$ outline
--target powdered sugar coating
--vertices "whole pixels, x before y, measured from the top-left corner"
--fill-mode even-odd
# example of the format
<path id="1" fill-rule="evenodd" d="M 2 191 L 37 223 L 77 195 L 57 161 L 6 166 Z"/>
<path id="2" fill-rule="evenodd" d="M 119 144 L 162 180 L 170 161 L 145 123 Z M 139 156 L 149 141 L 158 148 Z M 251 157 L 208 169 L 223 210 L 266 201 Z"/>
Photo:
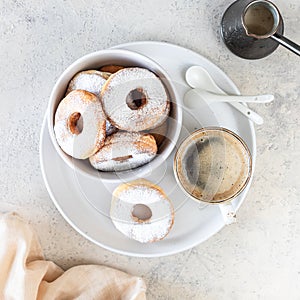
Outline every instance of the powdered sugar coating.
<path id="1" fill-rule="evenodd" d="M 167 93 L 163 84 L 157 76 L 149 70 L 135 67 L 136 68 L 125 68 L 111 75 L 102 89 L 101 96 L 104 110 L 110 122 L 119 129 L 130 131 L 140 131 L 150 129 L 158 126 L 164 122 L 169 114 L 170 106 Z M 146 104 L 135 110 L 129 108 L 125 101 L 130 92 L 137 89 L 142 89 L 147 99 Z"/>
<path id="2" fill-rule="evenodd" d="M 91 156 L 103 145 L 105 138 L 105 115 L 103 111 L 101 103 L 98 97 L 91 93 L 81 90 L 75 90 L 70 93 L 60 102 L 55 114 L 55 121 L 54 130 L 57 141 L 63 151 L 74 158 L 85 159 Z M 72 133 L 69 127 L 69 117 L 75 113 L 80 113 L 83 120 L 83 129 L 81 133 L 77 134 Z"/>
<path id="3" fill-rule="evenodd" d="M 87 71 L 83 71 L 76 74 L 69 83 L 66 95 L 70 93 L 71 91 L 76 90 L 78 89 L 87 91 L 92 93 L 99 97 L 102 89 L 107 79 L 110 77 L 111 73 L 94 70 L 89 70 Z M 114 126 L 107 120 L 106 123 L 106 134 L 107 136 L 112 134 L 116 132 L 118 129 Z"/>
<path id="4" fill-rule="evenodd" d="M 173 206 L 165 194 L 161 189 L 150 182 L 143 179 L 120 185 L 113 193 L 110 214 L 112 221 L 117 229 L 129 238 L 136 240 L 142 243 L 154 242 L 163 239 L 169 232 L 173 224 L 174 214 Z M 135 204 L 143 204 L 151 208 L 152 216 L 149 220 L 142 222 L 135 221 L 132 215 L 132 211 Z"/>
<path id="5" fill-rule="evenodd" d="M 95 154 L 89 158 L 91 165 L 95 168 L 102 171 L 122 171 L 135 168 L 143 165 L 147 163 L 152 160 L 155 156 L 157 152 L 157 146 L 155 140 L 151 135 L 132 132 L 118 132 L 106 138 L 104 146 Z"/>
<path id="6" fill-rule="evenodd" d="M 112 74 L 105 72 L 103 72 L 95 70 L 89 70 L 87 71 L 83 71 L 78 73 L 73 77 L 69 83 L 66 95 L 72 91 L 75 90 L 84 90 L 99 96 L 100 92 L 106 81 L 109 77 Z"/>

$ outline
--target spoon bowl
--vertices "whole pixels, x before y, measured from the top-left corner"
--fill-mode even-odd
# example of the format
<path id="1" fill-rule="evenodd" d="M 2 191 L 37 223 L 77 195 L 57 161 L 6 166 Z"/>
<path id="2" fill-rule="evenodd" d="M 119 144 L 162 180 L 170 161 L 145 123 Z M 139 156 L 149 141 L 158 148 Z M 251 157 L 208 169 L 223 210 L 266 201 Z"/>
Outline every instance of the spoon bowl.
<path id="1" fill-rule="evenodd" d="M 223 90 L 219 88 L 208 72 L 202 67 L 200 66 L 191 66 L 186 72 L 185 77 L 186 81 L 190 87 L 202 89 L 213 93 L 220 94 L 225 94 Z"/>
<path id="2" fill-rule="evenodd" d="M 192 66 L 187 70 L 185 75 L 186 81 L 190 87 L 199 89 L 207 91 L 215 94 L 222 95 L 227 95 L 215 82 L 207 71 L 203 67 L 199 66 Z M 245 116 L 251 120 L 255 123 L 259 125 L 263 124 L 263 118 L 258 114 L 244 105 L 238 102 L 230 102 L 228 103 Z M 272 98 L 271 102 L 274 99 Z"/>

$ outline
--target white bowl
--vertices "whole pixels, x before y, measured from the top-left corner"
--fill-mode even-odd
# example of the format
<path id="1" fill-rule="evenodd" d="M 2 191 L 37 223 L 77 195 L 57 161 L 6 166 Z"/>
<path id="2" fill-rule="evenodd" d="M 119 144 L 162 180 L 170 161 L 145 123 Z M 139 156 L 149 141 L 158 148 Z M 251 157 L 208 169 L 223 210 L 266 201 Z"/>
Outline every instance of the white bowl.
<path id="1" fill-rule="evenodd" d="M 66 69 L 59 78 L 54 87 L 51 93 L 48 109 L 48 128 L 52 142 L 56 150 L 65 163 L 71 167 L 75 171 L 95 179 L 101 178 L 101 180 L 114 183 L 120 181 L 124 181 L 145 176 L 150 173 L 156 168 L 166 161 L 167 158 L 171 153 L 175 146 L 179 136 L 182 124 L 182 106 L 178 103 L 179 99 L 173 84 L 167 73 L 154 61 L 147 57 L 137 53 L 125 50 L 110 49 L 98 51 L 84 56 L 77 60 Z M 112 64 L 127 66 L 134 66 L 146 68 L 155 73 L 163 82 L 169 94 L 172 105 L 169 121 L 170 121 L 166 138 L 160 147 L 157 155 L 152 161 L 143 166 L 131 170 L 119 172 L 102 172 L 95 169 L 91 166 L 88 160 L 80 160 L 72 158 L 63 151 L 58 144 L 54 132 L 54 118 L 57 107 L 59 103 L 64 97 L 68 84 L 72 77 L 77 73 L 84 70 L 93 69 L 98 69 L 102 66 Z"/>

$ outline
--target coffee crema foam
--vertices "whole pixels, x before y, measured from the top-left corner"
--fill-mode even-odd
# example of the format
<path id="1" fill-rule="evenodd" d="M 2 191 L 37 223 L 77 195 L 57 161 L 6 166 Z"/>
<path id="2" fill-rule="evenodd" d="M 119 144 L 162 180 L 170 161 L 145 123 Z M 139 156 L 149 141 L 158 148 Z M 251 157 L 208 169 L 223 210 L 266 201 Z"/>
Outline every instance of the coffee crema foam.
<path id="1" fill-rule="evenodd" d="M 275 22 L 274 17 L 270 9 L 263 4 L 257 4 L 250 6 L 246 11 L 246 12 L 244 16 L 244 22 L 248 32 L 260 36 L 265 35 L 271 32 L 273 28 Z"/>
<path id="2" fill-rule="evenodd" d="M 206 129 L 197 131 L 184 141 L 180 147 L 176 156 L 175 166 L 178 178 L 181 184 L 188 194 L 192 195 L 196 199 L 208 202 L 222 202 L 235 196 L 242 190 L 248 181 L 251 173 L 251 159 L 249 151 L 246 145 L 234 134 L 224 129 Z"/>

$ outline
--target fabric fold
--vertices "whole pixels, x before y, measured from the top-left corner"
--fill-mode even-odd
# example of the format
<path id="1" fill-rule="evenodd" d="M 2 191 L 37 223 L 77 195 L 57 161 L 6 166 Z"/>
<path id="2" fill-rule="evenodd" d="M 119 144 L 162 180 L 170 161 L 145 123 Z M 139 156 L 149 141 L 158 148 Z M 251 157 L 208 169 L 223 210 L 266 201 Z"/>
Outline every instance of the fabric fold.
<path id="1" fill-rule="evenodd" d="M 0 299 L 8 300 L 13 299 L 22 300 L 20 299 L 29 300 L 36 299 L 41 300 L 66 299 L 98 299 L 142 300 L 146 299 L 146 287 L 144 281 L 140 278 L 109 267 L 98 265 L 84 265 L 76 266 L 64 272 L 61 268 L 54 263 L 45 259 L 36 233 L 32 230 L 31 226 L 15 213 L 8 213 L 6 214 L 0 214 Z"/>

